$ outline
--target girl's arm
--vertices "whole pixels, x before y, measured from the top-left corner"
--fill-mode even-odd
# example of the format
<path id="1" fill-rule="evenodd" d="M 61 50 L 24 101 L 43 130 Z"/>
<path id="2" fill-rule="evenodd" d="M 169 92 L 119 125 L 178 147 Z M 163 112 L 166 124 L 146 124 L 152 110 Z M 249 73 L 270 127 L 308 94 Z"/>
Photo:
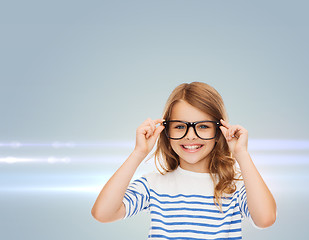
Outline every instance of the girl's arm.
<path id="1" fill-rule="evenodd" d="M 148 119 L 136 130 L 136 145 L 134 150 L 128 158 L 122 165 L 114 174 L 105 185 L 98 196 L 94 205 L 91 212 L 95 219 L 101 222 L 111 222 L 116 220 L 121 219 L 125 216 L 125 207 L 123 203 L 123 199 L 128 186 L 137 168 L 140 164 L 153 148 L 156 141 L 159 135 L 165 127 L 161 126 L 156 127 L 156 124 L 162 123 L 163 119 L 152 120 Z"/>
<path id="2" fill-rule="evenodd" d="M 247 130 L 242 127 L 238 125 L 231 125 L 222 120 L 221 119 L 222 126 L 220 128 L 227 141 L 227 142 L 232 153 L 239 165 L 242 175 L 246 189 L 247 195 L 247 201 L 248 207 L 251 217 L 254 222 L 258 227 L 265 228 L 271 226 L 275 222 L 276 218 L 276 203 L 271 193 L 255 166 L 247 150 L 248 138 L 248 134 Z"/>

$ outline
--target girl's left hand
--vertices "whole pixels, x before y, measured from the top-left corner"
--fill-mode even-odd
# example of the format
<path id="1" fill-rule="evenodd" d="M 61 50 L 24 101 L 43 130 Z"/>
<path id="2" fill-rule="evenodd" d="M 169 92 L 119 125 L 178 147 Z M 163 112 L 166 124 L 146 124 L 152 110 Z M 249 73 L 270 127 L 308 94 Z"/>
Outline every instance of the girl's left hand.
<path id="1" fill-rule="evenodd" d="M 248 138 L 248 132 L 246 129 L 239 125 L 231 125 L 223 120 L 221 119 L 220 121 L 222 125 L 221 127 L 220 125 L 220 129 L 224 136 L 226 140 L 232 154 L 236 159 L 237 161 L 237 155 L 241 154 L 242 153 L 247 152 Z"/>

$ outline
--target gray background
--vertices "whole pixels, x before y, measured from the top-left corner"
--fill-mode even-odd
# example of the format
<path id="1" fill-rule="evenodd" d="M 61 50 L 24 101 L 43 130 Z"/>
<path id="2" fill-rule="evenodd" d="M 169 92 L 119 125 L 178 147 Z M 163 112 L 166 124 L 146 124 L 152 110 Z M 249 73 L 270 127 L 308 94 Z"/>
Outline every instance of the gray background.
<path id="1" fill-rule="evenodd" d="M 134 144 L 136 127 L 147 118 L 160 118 L 168 96 L 175 87 L 183 82 L 202 81 L 214 86 L 221 94 L 225 102 L 231 123 L 241 124 L 249 130 L 249 148 L 257 166 L 274 195 L 278 205 L 278 219 L 273 227 L 260 231 L 244 221 L 244 239 L 301 239 L 306 233 L 309 193 L 307 186 L 309 171 L 309 131 L 305 124 L 309 121 L 308 98 L 308 32 L 309 18 L 307 13 L 309 5 L 306 1 L 260 1 L 256 2 L 240 1 L 133 1 L 12 1 L 0 4 L 0 108 L 1 112 L 0 141 L 0 239 L 146 239 L 149 222 L 148 214 L 143 214 L 128 220 L 107 224 L 97 223 L 90 215 L 91 206 L 102 186 L 132 151 Z M 142 164 L 136 176 L 153 169 L 153 160 Z"/>

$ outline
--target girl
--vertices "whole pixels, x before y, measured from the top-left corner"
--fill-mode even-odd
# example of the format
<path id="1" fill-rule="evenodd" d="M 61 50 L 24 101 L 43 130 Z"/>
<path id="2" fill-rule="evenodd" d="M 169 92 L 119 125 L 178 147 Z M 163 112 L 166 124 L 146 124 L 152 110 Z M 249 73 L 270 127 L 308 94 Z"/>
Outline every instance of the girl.
<path id="1" fill-rule="evenodd" d="M 129 217 L 145 209 L 150 210 L 151 218 L 151 226 L 148 239 L 241 239 L 241 220 L 245 217 L 251 218 L 256 226 L 263 228 L 270 226 L 276 221 L 276 203 L 271 193 L 253 163 L 247 150 L 248 132 L 241 125 L 229 125 L 222 98 L 216 90 L 207 84 L 199 82 L 194 82 L 189 84 L 181 84 L 174 90 L 168 99 L 162 119 L 152 120 L 148 119 L 136 130 L 136 145 L 132 153 L 105 185 L 99 195 L 92 209 L 92 214 L 99 222 L 109 222 Z M 160 172 L 148 174 L 130 183 L 131 179 L 140 163 L 145 159 L 158 140 L 155 155 L 156 166 Z M 235 167 L 236 160 L 240 168 L 241 178 Z"/>

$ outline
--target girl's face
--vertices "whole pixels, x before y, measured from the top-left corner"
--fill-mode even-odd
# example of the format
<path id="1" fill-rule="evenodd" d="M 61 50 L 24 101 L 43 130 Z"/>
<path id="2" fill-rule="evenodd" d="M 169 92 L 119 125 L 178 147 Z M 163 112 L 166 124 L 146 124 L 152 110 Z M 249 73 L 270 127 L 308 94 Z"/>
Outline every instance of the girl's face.
<path id="1" fill-rule="evenodd" d="M 208 168 L 209 158 L 209 154 L 214 147 L 215 143 L 215 139 L 207 140 L 202 140 L 195 134 L 194 129 L 190 127 L 185 137 L 179 140 L 174 140 L 170 139 L 170 143 L 172 148 L 176 153 L 179 157 L 180 163 L 180 167 L 186 170 L 197 172 L 209 172 Z M 185 101 L 181 100 L 174 105 L 172 109 L 171 116 L 170 120 L 179 120 L 189 122 L 193 122 L 209 120 L 214 120 L 211 116 L 205 113 L 194 107 Z"/>

